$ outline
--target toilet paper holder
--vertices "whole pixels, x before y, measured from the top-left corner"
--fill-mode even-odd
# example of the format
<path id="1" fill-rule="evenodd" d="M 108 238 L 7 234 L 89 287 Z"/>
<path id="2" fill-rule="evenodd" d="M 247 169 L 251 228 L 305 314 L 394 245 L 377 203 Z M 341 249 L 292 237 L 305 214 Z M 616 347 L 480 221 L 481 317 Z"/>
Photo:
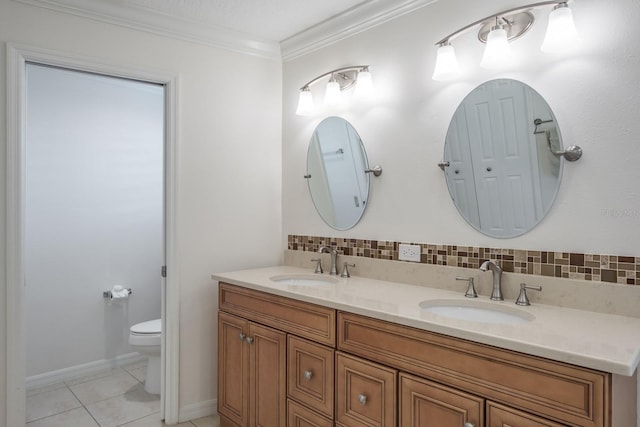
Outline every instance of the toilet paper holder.
<path id="1" fill-rule="evenodd" d="M 110 290 L 106 291 L 103 291 L 103 297 L 106 298 L 112 299 L 113 297 L 112 291 Z M 131 295 L 132 293 L 132 289 L 130 288 L 126 288 L 128 289 L 124 289 L 129 293 L 126 295 Z"/>

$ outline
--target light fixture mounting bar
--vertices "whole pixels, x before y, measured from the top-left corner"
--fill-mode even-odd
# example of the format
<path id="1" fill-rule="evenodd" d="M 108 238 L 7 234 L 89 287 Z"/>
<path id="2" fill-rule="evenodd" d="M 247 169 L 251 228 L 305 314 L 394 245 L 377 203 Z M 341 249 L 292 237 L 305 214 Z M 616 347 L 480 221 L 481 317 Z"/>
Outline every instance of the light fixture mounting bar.
<path id="1" fill-rule="evenodd" d="M 525 11 L 500 16 L 496 21 L 501 20 L 505 24 L 501 26 L 507 32 L 507 41 L 515 40 L 527 32 L 533 24 L 535 19 L 533 14 L 529 11 Z M 493 28 L 495 24 L 491 22 L 486 22 L 480 29 L 478 32 L 478 38 L 482 43 L 486 43 L 488 35 Z"/>
<path id="2" fill-rule="evenodd" d="M 494 22 L 495 18 L 524 11 L 535 8 L 556 4 L 556 5 L 570 2 L 566 0 L 564 1 L 553 0 L 551 1 L 546 1 L 534 3 L 506 10 L 487 16 L 461 28 L 443 38 L 434 44 L 440 46 L 448 42 L 453 38 L 480 24 L 485 24 L 489 22 Z"/>
<path id="3" fill-rule="evenodd" d="M 354 84 L 358 73 L 367 69 L 368 69 L 369 65 L 359 65 L 355 66 L 351 66 L 339 68 L 325 73 L 311 80 L 299 89 L 302 90 L 308 90 L 309 86 L 324 78 L 328 76 L 336 75 L 338 77 L 336 80 L 340 85 L 341 89 L 347 88 Z"/>

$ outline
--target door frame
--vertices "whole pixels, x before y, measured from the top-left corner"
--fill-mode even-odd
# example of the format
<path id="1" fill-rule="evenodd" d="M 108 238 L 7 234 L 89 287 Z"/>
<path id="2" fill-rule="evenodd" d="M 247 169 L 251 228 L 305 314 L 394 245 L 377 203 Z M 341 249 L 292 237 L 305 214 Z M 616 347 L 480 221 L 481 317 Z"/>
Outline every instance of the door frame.
<path id="1" fill-rule="evenodd" d="M 162 71 L 131 68 L 106 63 L 94 58 L 78 56 L 56 51 L 11 43 L 7 43 L 7 136 L 6 253 L 6 391 L 6 426 L 24 425 L 26 412 L 25 397 L 26 356 L 24 330 L 24 262 L 25 216 L 26 140 L 26 63 L 29 62 L 160 84 L 165 87 L 164 197 L 164 235 L 166 276 L 162 282 L 162 308 L 163 330 L 161 347 L 162 353 L 161 415 L 168 424 L 178 423 L 179 363 L 179 295 L 177 239 L 177 133 L 178 119 L 177 102 L 179 76 Z"/>

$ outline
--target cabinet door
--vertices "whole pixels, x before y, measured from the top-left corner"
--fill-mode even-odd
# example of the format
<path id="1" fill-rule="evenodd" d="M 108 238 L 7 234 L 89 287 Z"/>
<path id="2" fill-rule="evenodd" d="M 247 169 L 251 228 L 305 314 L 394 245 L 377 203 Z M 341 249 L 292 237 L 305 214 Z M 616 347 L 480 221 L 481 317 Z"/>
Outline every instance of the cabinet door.
<path id="1" fill-rule="evenodd" d="M 331 348 L 290 335 L 288 335 L 288 396 L 306 405 L 310 408 L 332 419 L 334 414 L 334 367 L 335 351 Z"/>
<path id="2" fill-rule="evenodd" d="M 336 381 L 337 385 L 336 414 L 336 422 L 345 427 L 396 427 L 396 407 L 397 397 L 396 393 L 397 371 L 393 369 L 342 353 L 336 353 Z"/>
<path id="3" fill-rule="evenodd" d="M 566 425 L 553 422 L 500 404 L 493 402 L 487 402 L 487 427 L 566 427 Z"/>
<path id="4" fill-rule="evenodd" d="M 218 413 L 240 427 L 248 427 L 249 417 L 249 401 L 248 397 L 249 379 L 249 348 L 244 340 L 249 332 L 249 324 L 246 320 L 224 313 L 220 312 L 218 318 Z"/>
<path id="5" fill-rule="evenodd" d="M 249 379 L 250 401 L 250 427 L 286 427 L 286 334 L 277 330 L 251 323 L 248 338 L 250 353 L 250 359 L 249 363 L 250 369 Z"/>
<path id="6" fill-rule="evenodd" d="M 463 427 L 469 424 L 475 427 L 484 427 L 484 400 L 476 396 L 466 393 L 417 377 L 402 373 L 400 373 L 400 417 L 399 424 L 403 427 Z"/>

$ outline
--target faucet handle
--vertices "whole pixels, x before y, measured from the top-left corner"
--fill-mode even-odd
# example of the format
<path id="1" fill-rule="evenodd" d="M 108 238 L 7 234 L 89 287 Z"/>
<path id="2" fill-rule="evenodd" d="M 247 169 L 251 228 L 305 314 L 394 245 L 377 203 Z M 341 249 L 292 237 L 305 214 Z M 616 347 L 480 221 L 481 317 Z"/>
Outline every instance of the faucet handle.
<path id="1" fill-rule="evenodd" d="M 312 259 L 309 261 L 313 262 L 317 262 L 314 273 L 318 274 L 322 274 L 324 272 L 322 266 L 321 261 L 323 261 L 319 258 L 315 259 Z"/>
<path id="2" fill-rule="evenodd" d="M 343 269 L 341 275 L 341 277 L 346 278 L 351 277 L 348 267 L 356 268 L 355 267 L 355 263 L 351 264 L 344 262 L 343 265 Z"/>
<path id="3" fill-rule="evenodd" d="M 478 296 L 474 284 L 474 278 L 472 277 L 462 277 L 458 276 L 455 280 L 466 281 L 468 282 L 468 287 L 465 293 L 465 297 L 472 298 L 477 298 Z"/>
<path id="4" fill-rule="evenodd" d="M 515 304 L 523 306 L 529 306 L 530 302 L 526 292 L 527 288 L 528 289 L 539 291 L 543 291 L 541 286 L 534 286 L 526 285 L 525 283 L 521 283 L 520 286 L 520 291 L 518 296 L 515 302 Z"/>

